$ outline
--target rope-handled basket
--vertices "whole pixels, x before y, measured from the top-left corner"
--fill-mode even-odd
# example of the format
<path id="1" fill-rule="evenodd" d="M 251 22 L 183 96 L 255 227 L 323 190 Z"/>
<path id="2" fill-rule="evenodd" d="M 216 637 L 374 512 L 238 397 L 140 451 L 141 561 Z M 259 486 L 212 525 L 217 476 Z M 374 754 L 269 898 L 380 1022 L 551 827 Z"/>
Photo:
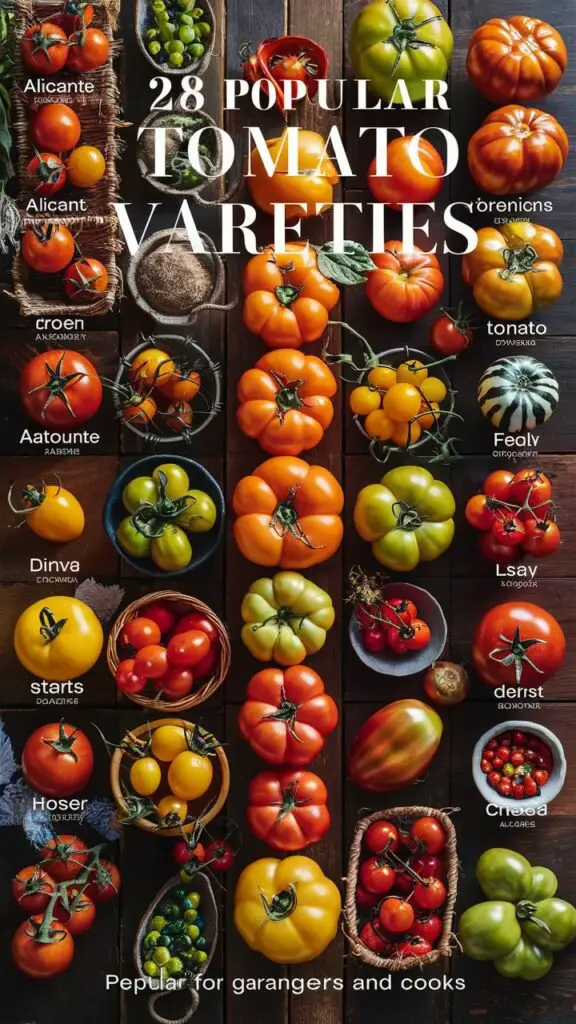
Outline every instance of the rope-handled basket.
<path id="1" fill-rule="evenodd" d="M 452 954 L 452 928 L 458 885 L 458 864 L 456 831 L 449 814 L 442 810 L 419 806 L 410 806 L 378 811 L 360 820 L 356 826 L 350 850 L 346 883 L 344 913 L 347 937 L 354 955 L 369 966 L 395 972 L 426 966 Z M 440 823 L 446 835 L 446 844 L 444 852 L 447 881 L 447 899 L 443 911 L 443 927 L 437 946 L 431 952 L 419 957 L 383 958 L 366 947 L 360 940 L 356 893 L 359 867 L 363 857 L 362 848 L 364 836 L 370 825 L 381 820 L 399 821 L 414 820 L 421 817 L 433 817 Z"/>
<path id="2" fill-rule="evenodd" d="M 197 612 L 210 620 L 217 632 L 220 649 L 220 656 L 217 672 L 191 693 L 179 700 L 171 701 L 158 699 L 139 693 L 127 694 L 133 702 L 149 710 L 180 712 L 201 704 L 213 695 L 223 683 L 229 671 L 231 660 L 231 644 L 229 635 L 225 626 L 208 605 L 193 596 L 175 591 L 162 590 L 151 592 L 135 600 L 124 609 L 116 620 L 109 635 L 107 647 L 107 661 L 111 674 L 115 676 L 120 660 L 118 652 L 118 643 L 120 635 L 126 624 L 139 616 L 145 615 L 146 605 L 160 601 L 169 602 L 180 615 Z"/>
<path id="3" fill-rule="evenodd" d="M 186 1024 L 197 1010 L 199 1003 L 198 985 L 194 982 L 205 974 L 214 955 L 218 938 L 218 911 L 212 887 L 206 874 L 199 872 L 193 876 L 193 887 L 200 895 L 202 912 L 205 922 L 207 942 L 207 959 L 196 969 L 192 983 L 183 982 L 182 989 L 189 996 L 190 1006 L 183 1016 L 175 1019 L 163 1016 L 156 1009 L 156 1003 L 166 995 L 172 994 L 171 991 L 152 992 L 148 999 L 148 1007 L 150 1015 L 157 1024 Z M 154 979 L 149 978 L 143 971 L 142 942 L 157 907 L 169 894 L 174 888 L 183 885 L 178 875 L 168 881 L 159 891 L 149 905 L 139 924 L 134 945 L 134 962 L 140 978 L 147 982 L 150 989 L 154 988 Z"/>

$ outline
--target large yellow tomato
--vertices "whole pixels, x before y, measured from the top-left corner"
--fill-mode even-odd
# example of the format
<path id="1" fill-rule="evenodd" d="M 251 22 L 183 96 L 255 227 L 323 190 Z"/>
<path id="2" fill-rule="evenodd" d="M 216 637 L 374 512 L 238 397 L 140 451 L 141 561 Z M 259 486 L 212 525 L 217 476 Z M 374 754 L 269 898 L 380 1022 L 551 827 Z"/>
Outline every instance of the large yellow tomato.
<path id="1" fill-rule="evenodd" d="M 204 795 L 209 788 L 213 775 L 213 768 L 209 757 L 191 750 L 187 750 L 179 754 L 171 763 L 168 774 L 168 783 L 173 794 L 181 800 L 194 800 Z"/>
<path id="2" fill-rule="evenodd" d="M 185 729 L 181 726 L 170 724 L 166 724 L 155 729 L 152 734 L 151 745 L 151 752 L 158 760 L 166 762 L 173 761 L 177 755 L 189 749 Z"/>
<path id="3" fill-rule="evenodd" d="M 298 964 L 313 960 L 324 951 L 336 935 L 341 907 L 341 898 L 337 886 L 326 877 L 318 864 L 307 856 L 290 856 L 283 860 L 263 858 L 250 864 L 241 874 L 236 887 L 234 905 L 234 922 L 237 929 L 250 948 L 279 964 Z"/>
<path id="4" fill-rule="evenodd" d="M 103 647 L 103 631 L 98 618 L 89 606 L 74 597 L 54 596 L 42 599 L 29 606 L 20 616 L 14 629 L 14 649 L 19 660 L 24 667 L 38 678 L 55 681 L 66 681 L 84 675 L 97 661 Z"/>
<path id="5" fill-rule="evenodd" d="M 267 145 L 271 160 L 276 164 L 273 175 L 268 175 L 262 159 L 257 149 L 253 150 L 251 156 L 251 174 L 246 177 L 247 184 L 255 205 L 265 212 L 274 214 L 274 203 L 286 204 L 286 221 L 310 217 L 323 212 L 333 201 L 333 187 L 339 183 L 339 176 L 333 163 L 324 153 L 325 141 L 321 134 L 299 128 L 297 158 L 298 174 L 288 174 L 288 137 L 284 131 L 280 137 L 268 140 Z M 322 208 L 315 209 L 318 202 Z"/>

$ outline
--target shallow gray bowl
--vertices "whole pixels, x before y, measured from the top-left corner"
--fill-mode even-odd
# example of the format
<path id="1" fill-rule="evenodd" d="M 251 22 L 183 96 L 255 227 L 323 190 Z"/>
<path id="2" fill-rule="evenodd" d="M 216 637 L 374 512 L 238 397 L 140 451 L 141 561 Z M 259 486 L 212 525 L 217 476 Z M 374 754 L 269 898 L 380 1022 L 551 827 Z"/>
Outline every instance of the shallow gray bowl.
<path id="1" fill-rule="evenodd" d="M 502 807 L 513 807 L 521 808 L 542 806 L 550 803 L 558 796 L 564 785 L 567 768 L 567 763 L 562 744 L 553 732 L 546 727 L 533 721 L 512 720 L 502 722 L 487 730 L 479 739 L 474 748 L 472 759 L 472 769 L 474 781 L 478 790 L 487 802 Z M 482 751 L 488 742 L 509 730 L 519 730 L 533 735 L 548 745 L 552 751 L 554 766 L 547 782 L 542 789 L 540 795 L 524 798 L 520 802 L 501 794 L 490 785 L 480 767 Z"/>
<path id="2" fill-rule="evenodd" d="M 174 68 L 166 62 L 158 62 L 147 50 L 145 39 L 146 28 L 153 27 L 153 20 L 150 16 L 151 0 L 136 0 L 136 35 L 139 47 L 144 56 L 153 67 L 159 72 L 167 75 L 180 76 L 187 74 L 201 75 L 206 69 L 213 54 L 215 39 L 215 20 L 214 13 L 209 0 L 201 0 L 201 5 L 204 10 L 204 19 L 213 27 L 209 43 L 200 59 L 193 63 L 189 63 L 180 68 Z"/>
<path id="3" fill-rule="evenodd" d="M 398 582 L 386 584 L 383 588 L 384 597 L 398 597 L 411 599 L 417 607 L 419 616 L 429 625 L 431 632 L 431 640 L 424 649 L 400 655 L 385 650 L 380 653 L 372 653 L 364 649 L 361 640 L 360 628 L 354 615 L 350 619 L 349 632 L 351 644 L 358 657 L 367 667 L 381 674 L 399 677 L 416 674 L 423 671 L 439 658 L 445 646 L 447 638 L 447 623 L 440 604 L 428 591 L 409 583 Z"/>

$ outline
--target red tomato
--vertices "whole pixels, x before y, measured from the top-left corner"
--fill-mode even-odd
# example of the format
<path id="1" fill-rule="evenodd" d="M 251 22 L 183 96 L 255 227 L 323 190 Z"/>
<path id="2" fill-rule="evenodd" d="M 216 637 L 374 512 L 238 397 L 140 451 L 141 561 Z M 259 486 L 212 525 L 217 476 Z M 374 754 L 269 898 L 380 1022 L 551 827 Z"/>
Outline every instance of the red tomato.
<path id="1" fill-rule="evenodd" d="M 215 840 L 206 845 L 204 862 L 208 865 L 215 871 L 221 872 L 229 870 L 232 866 L 234 861 L 234 851 L 231 845 L 224 840 Z"/>
<path id="2" fill-rule="evenodd" d="M 524 525 L 514 514 L 500 511 L 496 516 L 492 529 L 493 536 L 499 544 L 513 547 L 522 543 L 525 536 L 525 532 Z"/>
<path id="3" fill-rule="evenodd" d="M 488 496 L 485 494 L 475 494 L 468 501 L 465 508 L 465 516 L 468 523 L 476 529 L 484 531 L 490 530 L 495 521 L 495 512 L 488 506 Z"/>
<path id="4" fill-rule="evenodd" d="M 206 634 L 212 644 L 219 642 L 219 637 L 218 632 L 213 622 L 206 616 L 197 612 L 193 612 L 183 616 L 176 624 L 173 630 L 173 635 L 175 635 L 193 630 L 198 630 Z"/>
<path id="5" fill-rule="evenodd" d="M 190 630 L 183 633 L 177 633 L 170 639 L 167 649 L 167 656 L 170 664 L 181 667 L 193 667 L 207 655 L 210 649 L 210 641 L 207 635 L 199 630 Z"/>
<path id="6" fill-rule="evenodd" d="M 407 932 L 412 926 L 414 922 L 415 916 L 413 908 L 411 904 L 397 896 L 391 896 L 384 899 L 380 907 L 379 914 L 379 919 L 382 926 L 385 930 L 395 935 Z"/>
<path id="7" fill-rule="evenodd" d="M 89 850 L 85 843 L 77 837 L 67 834 L 61 834 L 51 839 L 40 851 L 40 855 L 44 868 L 50 874 L 51 878 L 58 882 L 73 880 L 82 872 L 89 856 Z"/>
<path id="8" fill-rule="evenodd" d="M 420 136 L 405 136 L 393 139 L 387 146 L 386 176 L 376 176 L 376 158 L 371 162 L 368 172 L 368 187 L 378 202 L 389 204 L 393 209 L 401 210 L 403 203 L 431 202 L 442 188 L 445 167 L 439 153 L 430 143 Z"/>
<path id="9" fill-rule="evenodd" d="M 413 898 L 417 906 L 425 910 L 435 910 L 441 907 L 445 902 L 447 895 L 447 891 L 443 882 L 437 878 L 433 878 L 424 883 L 416 883 L 414 890 Z"/>
<path id="10" fill-rule="evenodd" d="M 27 415 L 46 428 L 55 428 L 76 426 L 89 420 L 100 408 L 103 393 L 101 381 L 93 364 L 80 353 L 63 349 L 57 349 L 40 353 L 27 362 L 20 376 L 19 389 L 20 402 Z"/>
<path id="11" fill-rule="evenodd" d="M 484 558 L 494 563 L 498 563 L 502 565 L 510 565 L 519 561 L 522 557 L 522 549 L 517 545 L 506 544 L 499 540 L 492 530 L 481 533 L 478 540 L 479 549 Z"/>
<path id="12" fill-rule="evenodd" d="M 359 885 L 357 884 L 355 896 L 357 906 L 360 907 L 365 908 L 373 906 L 377 899 L 377 895 L 369 892 Z"/>
<path id="13" fill-rule="evenodd" d="M 439 301 L 444 285 L 444 280 L 437 258 L 432 254 L 423 253 L 416 245 L 412 250 L 404 249 L 401 241 L 385 242 L 385 252 L 372 255 L 378 269 L 368 272 L 366 286 L 366 293 L 369 300 L 380 315 L 395 322 L 402 323 L 411 322 L 420 318 L 432 309 Z"/>
<path id="14" fill-rule="evenodd" d="M 525 534 L 522 545 L 524 551 L 536 557 L 545 557 L 554 553 L 560 544 L 561 540 L 560 530 L 554 521 L 548 519 L 540 520 L 528 519 L 524 524 Z"/>
<path id="15" fill-rule="evenodd" d="M 80 29 L 83 25 L 87 27 L 92 22 L 94 15 L 94 8 L 92 4 L 88 3 L 81 3 L 76 0 L 64 0 L 63 8 L 62 12 L 54 17 L 54 21 L 61 26 L 69 34 Z"/>
<path id="16" fill-rule="evenodd" d="M 386 820 L 380 820 L 372 823 L 366 831 L 364 838 L 366 845 L 370 851 L 376 854 L 381 854 L 387 850 L 394 852 L 397 850 L 399 843 L 399 831 L 395 824 Z"/>
<path id="17" fill-rule="evenodd" d="M 550 479 L 541 471 L 534 469 L 523 469 L 514 476 L 511 487 L 511 500 L 515 503 L 521 505 L 527 502 L 533 509 L 552 498 L 552 485 Z"/>
<path id="18" fill-rule="evenodd" d="M 23 61 L 26 67 L 31 71 L 43 75 L 50 75 L 58 73 L 65 66 L 68 56 L 68 41 L 66 35 L 60 26 L 49 21 L 45 21 L 33 25 L 25 31 L 20 43 L 20 48 Z"/>
<path id="19" fill-rule="evenodd" d="M 99 860 L 90 873 L 87 894 L 96 904 L 108 902 L 117 896 L 121 886 L 121 878 L 119 870 L 115 864 L 107 860 Z"/>
<path id="20" fill-rule="evenodd" d="M 413 860 L 411 866 L 413 870 L 422 878 L 443 877 L 444 872 L 441 860 L 436 856 L 429 854 L 422 854 Z"/>
<path id="21" fill-rule="evenodd" d="M 81 122 L 74 109 L 66 103 L 46 103 L 39 108 L 30 125 L 30 134 L 37 149 L 55 153 L 62 153 L 74 149 L 81 137 Z"/>
<path id="22" fill-rule="evenodd" d="M 365 861 L 360 865 L 359 874 L 360 884 L 369 892 L 379 894 L 384 894 L 389 892 L 394 886 L 396 879 L 396 873 L 390 865 L 382 862 L 378 857 L 374 856 Z"/>
<path id="23" fill-rule="evenodd" d="M 512 784 L 510 780 L 505 778 L 499 782 L 497 789 L 500 794 L 506 796 L 510 796 L 512 792 Z"/>
<path id="24" fill-rule="evenodd" d="M 488 475 L 484 482 L 483 489 L 484 493 L 497 499 L 504 502 L 511 502 L 511 486 L 512 482 L 515 478 L 514 473 L 507 470 L 496 470 Z"/>
<path id="25" fill-rule="evenodd" d="M 65 295 L 72 301 L 83 300 L 89 301 L 95 299 L 103 293 L 107 292 L 109 282 L 108 273 L 104 264 L 94 258 L 86 258 L 82 257 L 67 267 L 63 275 Z"/>
<path id="26" fill-rule="evenodd" d="M 39 273 L 50 274 L 58 273 L 65 269 L 73 260 L 75 252 L 75 244 L 73 235 L 67 227 L 59 224 L 45 223 L 27 229 L 23 234 L 21 246 L 21 254 L 26 263 L 35 271 Z"/>
<path id="27" fill-rule="evenodd" d="M 365 923 L 360 932 L 359 936 L 360 940 L 365 947 L 375 953 L 390 956 L 394 949 L 392 943 L 377 930 L 378 924 L 378 920 Z"/>
<path id="28" fill-rule="evenodd" d="M 502 684 L 532 686 L 543 684 L 558 670 L 564 659 L 566 644 L 564 633 L 558 622 L 549 612 L 537 605 L 521 601 L 511 601 L 497 605 L 485 614 L 476 631 L 472 651 L 472 660 L 476 670 L 484 682 L 492 686 L 498 686 Z"/>
<path id="29" fill-rule="evenodd" d="M 91 928 L 96 916 L 96 910 L 93 900 L 80 889 L 76 890 L 73 886 L 67 889 L 67 908 L 60 902 L 56 903 L 55 912 L 56 918 L 65 924 L 72 935 L 77 936 L 83 934 Z"/>
<path id="30" fill-rule="evenodd" d="M 549 776 L 548 771 L 541 769 L 536 769 L 533 773 L 534 780 L 538 786 L 543 786 L 548 782 Z"/>
<path id="31" fill-rule="evenodd" d="M 55 887 L 54 881 L 50 876 L 39 864 L 21 869 L 12 881 L 12 894 L 22 910 L 29 914 L 41 913 L 48 904 Z"/>
<path id="32" fill-rule="evenodd" d="M 137 650 L 151 644 L 160 644 L 161 634 L 160 628 L 154 620 L 141 616 L 139 616 L 134 619 L 128 621 L 121 633 L 120 638 L 120 642 L 122 646 L 127 646 Z"/>
<path id="33" fill-rule="evenodd" d="M 378 624 L 372 627 L 363 627 L 361 630 L 361 638 L 362 644 L 365 650 L 372 653 L 380 653 L 386 646 L 387 631 L 383 630 Z"/>
<path id="34" fill-rule="evenodd" d="M 147 618 L 157 623 L 163 636 L 172 631 L 176 622 L 176 617 L 170 602 L 160 602 L 152 602 L 146 605 L 142 610 L 143 615 Z"/>
<path id="35" fill-rule="evenodd" d="M 410 828 L 410 834 L 417 843 L 425 847 L 428 853 L 432 854 L 436 854 L 442 851 L 446 844 L 446 834 L 440 823 L 434 817 L 428 816 L 417 819 Z"/>
<path id="36" fill-rule="evenodd" d="M 430 345 L 441 356 L 457 355 L 471 344 L 473 340 L 473 331 L 470 325 L 471 321 L 469 315 L 463 314 L 461 305 L 454 315 L 448 310 L 443 310 L 443 315 L 437 318 L 431 325 L 429 336 Z"/>
<path id="37" fill-rule="evenodd" d="M 139 674 L 146 679 L 157 679 L 164 675 L 168 669 L 168 661 L 166 648 L 158 644 L 152 644 L 144 647 L 137 651 L 134 661 L 134 670 Z"/>
<path id="38" fill-rule="evenodd" d="M 496 788 L 502 779 L 502 775 L 496 771 L 491 771 L 487 777 L 489 784 L 495 788 Z"/>
<path id="39" fill-rule="evenodd" d="M 26 171 L 31 187 L 37 195 L 45 197 L 52 196 L 61 190 L 66 183 L 67 175 L 65 165 L 59 156 L 48 152 L 41 152 L 29 161 Z"/>
<path id="40" fill-rule="evenodd" d="M 258 773 L 251 781 L 248 788 L 247 820 L 253 834 L 274 849 L 282 851 L 297 851 L 319 841 L 330 827 L 330 815 L 327 805 L 328 794 L 325 784 L 318 775 L 303 769 L 275 769 Z M 367 889 L 374 891 L 372 886 L 365 885 Z"/>
<path id="41" fill-rule="evenodd" d="M 14 935 L 11 948 L 13 960 L 18 969 L 31 978 L 44 979 L 62 973 L 69 967 L 74 955 L 74 940 L 65 924 L 52 922 L 51 928 L 52 936 L 49 942 L 38 940 L 38 933 L 44 918 L 38 915 L 30 918 L 21 924 Z"/>
<path id="42" fill-rule="evenodd" d="M 208 679 L 215 675 L 218 669 L 220 657 L 219 646 L 211 645 L 208 652 L 194 667 L 194 675 L 197 680 L 201 680 Z"/>
<path id="43" fill-rule="evenodd" d="M 162 691 L 165 696 L 171 700 L 178 700 L 186 696 L 191 692 L 194 681 L 194 675 L 188 670 L 174 667 L 168 669 L 168 671 L 156 681 L 156 688 Z"/>
<path id="44" fill-rule="evenodd" d="M 420 619 L 414 619 L 408 627 L 412 634 L 407 641 L 407 647 L 409 651 L 416 651 L 424 649 L 429 643 L 431 639 L 431 632 L 427 623 Z"/>
<path id="45" fill-rule="evenodd" d="M 87 736 L 80 730 L 62 720 L 58 723 L 49 723 L 36 729 L 27 739 L 22 755 L 22 769 L 24 777 L 29 786 L 46 796 L 55 797 L 71 796 L 83 789 L 91 777 L 94 766 L 94 758 L 92 746 Z"/>
<path id="46" fill-rule="evenodd" d="M 432 951 L 433 947 L 431 943 L 425 939 L 416 935 L 413 939 L 409 939 L 402 942 L 398 945 L 398 954 L 400 958 L 421 957 L 428 955 Z"/>
<path id="47" fill-rule="evenodd" d="M 172 853 L 174 861 L 181 867 L 195 860 L 202 861 L 205 859 L 205 849 L 201 842 L 194 845 L 189 845 L 187 841 L 183 840 L 178 840 L 174 845 Z"/>
<path id="48" fill-rule="evenodd" d="M 115 676 L 115 680 L 116 684 L 121 691 L 125 693 L 138 693 L 145 689 L 148 679 L 144 676 L 135 671 L 135 659 L 125 659 L 119 663 Z"/>
<path id="49" fill-rule="evenodd" d="M 69 37 L 69 43 L 67 63 L 67 67 L 76 72 L 82 73 L 97 70 L 108 60 L 110 49 L 107 37 L 99 28 L 82 28 Z"/>
<path id="50" fill-rule="evenodd" d="M 413 601 L 406 598 L 392 598 L 382 603 L 380 610 L 382 618 L 387 619 L 387 621 L 396 622 L 398 616 L 407 624 L 411 624 L 413 620 L 417 618 L 417 608 Z"/>

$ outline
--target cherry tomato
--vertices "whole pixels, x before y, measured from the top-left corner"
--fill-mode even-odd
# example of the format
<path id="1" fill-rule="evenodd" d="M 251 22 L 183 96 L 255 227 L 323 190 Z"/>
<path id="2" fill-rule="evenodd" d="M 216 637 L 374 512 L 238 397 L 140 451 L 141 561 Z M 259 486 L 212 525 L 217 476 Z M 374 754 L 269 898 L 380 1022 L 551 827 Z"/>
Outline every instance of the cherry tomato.
<path id="1" fill-rule="evenodd" d="M 534 508 L 551 499 L 552 493 L 552 487 L 550 479 L 541 471 L 527 468 L 520 471 L 513 478 L 511 489 L 512 502 L 521 505 L 527 500 L 530 507 Z"/>
<path id="2" fill-rule="evenodd" d="M 496 470 L 489 474 L 484 482 L 483 489 L 484 493 L 497 499 L 504 502 L 510 502 L 511 498 L 511 486 L 515 474 L 507 470 Z"/>
<path id="3" fill-rule="evenodd" d="M 391 955 L 394 948 L 388 939 L 381 935 L 377 929 L 378 921 L 365 923 L 362 928 L 359 935 L 360 940 L 365 947 L 376 954 L 383 954 L 387 956 Z"/>
<path id="4" fill-rule="evenodd" d="M 355 606 L 355 617 L 360 626 L 365 627 L 373 627 L 375 624 L 380 613 L 379 605 L 360 603 Z"/>
<path id="5" fill-rule="evenodd" d="M 525 756 L 524 751 L 519 750 L 517 751 L 513 751 L 510 756 L 510 763 L 515 766 L 519 766 L 525 763 Z"/>
<path id="6" fill-rule="evenodd" d="M 108 902 L 117 896 L 121 885 L 121 878 L 119 870 L 115 864 L 107 860 L 100 860 L 94 867 L 91 872 L 89 878 L 89 884 L 86 891 L 89 896 L 96 904 Z"/>
<path id="7" fill-rule="evenodd" d="M 496 757 L 500 758 L 504 763 L 508 760 L 510 756 L 510 750 L 509 746 L 506 746 L 502 744 L 496 750 Z"/>
<path id="8" fill-rule="evenodd" d="M 220 654 L 218 646 L 211 645 L 208 652 L 194 667 L 194 675 L 196 680 L 201 680 L 210 678 L 216 674 L 219 664 Z"/>
<path id="9" fill-rule="evenodd" d="M 525 535 L 522 544 L 524 551 L 536 557 L 545 557 L 554 553 L 560 544 L 561 540 L 561 533 L 556 523 L 550 519 L 539 520 L 529 519 L 524 522 Z"/>
<path id="10" fill-rule="evenodd" d="M 386 898 L 381 904 L 379 912 L 379 919 L 381 924 L 385 930 L 393 934 L 402 934 L 408 931 L 412 926 L 414 922 L 415 916 L 414 910 L 411 904 L 397 896 L 392 896 Z"/>
<path id="11" fill-rule="evenodd" d="M 488 506 L 488 496 L 484 494 L 475 494 L 468 501 L 465 508 L 465 516 L 468 523 L 476 529 L 484 531 L 490 530 L 495 521 L 495 512 Z"/>
<path id="12" fill-rule="evenodd" d="M 539 795 L 540 791 L 538 782 L 532 774 L 528 774 L 524 776 L 523 784 L 524 786 L 524 793 L 525 797 L 530 798 L 534 796 Z"/>
<path id="13" fill-rule="evenodd" d="M 120 662 L 116 671 L 115 678 L 116 684 L 121 691 L 125 693 L 138 693 L 145 689 L 148 681 L 147 677 L 135 670 L 135 660 L 131 658 Z"/>
<path id="14" fill-rule="evenodd" d="M 212 870 L 220 872 L 226 871 L 230 869 L 234 862 L 234 851 L 231 845 L 224 840 L 214 840 L 207 845 L 205 849 L 205 856 L 204 861 Z"/>
<path id="15" fill-rule="evenodd" d="M 411 865 L 413 870 L 422 878 L 439 877 L 443 877 L 444 874 L 442 864 L 439 858 L 430 854 L 424 854 L 414 859 Z"/>
<path id="16" fill-rule="evenodd" d="M 194 681 L 194 676 L 189 670 L 176 667 L 172 667 L 162 676 L 156 680 L 156 688 L 162 691 L 165 696 L 171 700 L 178 700 L 186 696 L 191 692 Z"/>
<path id="17" fill-rule="evenodd" d="M 146 618 L 156 622 L 160 629 L 163 636 L 171 632 L 174 628 L 176 622 L 176 618 L 171 603 L 159 601 L 148 603 L 142 611 Z"/>
<path id="18" fill-rule="evenodd" d="M 427 623 L 420 619 L 413 619 L 409 627 L 410 631 L 414 634 L 407 640 L 407 646 L 409 651 L 416 651 L 424 649 L 429 643 L 431 639 L 431 632 Z"/>
<path id="19" fill-rule="evenodd" d="M 523 524 L 514 514 L 501 511 L 496 516 L 492 529 L 493 535 L 497 542 L 506 546 L 516 546 L 523 542 L 525 535 L 525 529 Z"/>
<path id="20" fill-rule="evenodd" d="M 524 786 L 523 782 L 514 781 L 512 784 L 512 797 L 517 800 L 520 800 L 524 798 Z"/>
<path id="21" fill-rule="evenodd" d="M 411 875 L 407 872 L 398 871 L 396 879 L 396 889 L 403 894 L 407 894 L 411 893 L 415 883 L 415 881 Z"/>
<path id="22" fill-rule="evenodd" d="M 318 73 L 317 68 L 312 59 L 308 58 L 306 54 L 291 54 L 284 56 L 278 55 L 278 59 L 269 65 L 271 76 L 280 82 L 291 80 L 306 82 Z"/>
<path id="23" fill-rule="evenodd" d="M 138 650 L 150 644 L 159 644 L 161 637 L 161 632 L 157 623 L 152 620 L 142 616 L 139 616 L 127 622 L 120 636 L 120 644 Z"/>
<path id="24" fill-rule="evenodd" d="M 199 630 L 191 630 L 176 634 L 168 641 L 167 656 L 170 664 L 180 667 L 193 667 L 207 655 L 210 649 L 210 641 L 207 635 Z"/>
<path id="25" fill-rule="evenodd" d="M 75 187 L 82 188 L 92 188 L 100 181 L 106 172 L 106 164 L 103 154 L 97 147 L 89 145 L 83 145 L 76 148 L 71 152 L 66 161 L 66 167 L 70 184 Z"/>
<path id="26" fill-rule="evenodd" d="M 360 865 L 359 876 L 360 883 L 367 891 L 379 894 L 384 894 L 388 892 L 393 888 L 396 878 L 396 873 L 390 865 L 382 862 L 376 855 L 365 861 Z"/>
<path id="27" fill-rule="evenodd" d="M 192 847 L 185 840 L 178 840 L 174 845 L 172 853 L 174 861 L 180 866 L 184 866 L 194 860 L 201 861 L 205 860 L 205 849 L 201 842 Z"/>
<path id="28" fill-rule="evenodd" d="M 81 137 L 81 122 L 73 108 L 66 103 L 46 103 L 41 106 L 31 121 L 30 132 L 33 141 L 38 150 L 45 150 L 52 153 L 60 153 L 69 151 L 75 147 Z"/>
<path id="29" fill-rule="evenodd" d="M 396 654 L 405 654 L 409 649 L 408 645 L 407 634 L 404 630 L 404 628 L 399 628 L 389 627 L 386 631 L 385 636 L 386 642 L 386 646 Z M 407 630 L 411 627 L 404 627 Z"/>
<path id="30" fill-rule="evenodd" d="M 512 784 L 510 780 L 505 778 L 500 781 L 497 788 L 499 793 L 504 796 L 510 796 L 512 791 Z"/>
<path id="31" fill-rule="evenodd" d="M 471 317 L 462 312 L 461 305 L 456 312 L 452 313 L 448 310 L 443 310 L 441 315 L 431 325 L 429 336 L 430 345 L 438 354 L 445 356 L 458 354 L 468 347 L 473 341 L 473 331 L 471 327 Z"/>
<path id="32" fill-rule="evenodd" d="M 502 779 L 502 775 L 496 771 L 491 771 L 487 777 L 489 784 L 495 788 L 496 788 Z"/>
<path id="33" fill-rule="evenodd" d="M 191 426 L 193 419 L 193 412 L 191 404 L 182 399 L 174 403 L 171 403 L 166 411 L 166 426 L 175 433 L 182 433 L 188 430 Z"/>
<path id="34" fill-rule="evenodd" d="M 512 565 L 519 561 L 522 557 L 522 548 L 518 545 L 512 545 L 504 543 L 495 536 L 492 530 L 480 533 L 478 541 L 479 550 L 485 558 L 494 563 L 498 563 L 502 565 Z"/>
<path id="35" fill-rule="evenodd" d="M 393 853 L 398 849 L 399 841 L 399 831 L 395 824 L 386 820 L 381 820 L 372 823 L 367 829 L 364 837 L 366 845 L 370 851 L 376 854 L 381 854 L 388 849 Z"/>
<path id="36" fill-rule="evenodd" d="M 193 630 L 198 630 L 206 634 L 213 645 L 219 641 L 218 632 L 213 622 L 206 616 L 200 613 L 193 612 L 183 616 L 176 624 L 172 631 L 172 635 L 175 635 Z"/>
<path id="37" fill-rule="evenodd" d="M 485 774 L 489 774 L 492 770 L 492 765 L 491 761 L 486 759 L 482 759 L 480 764 L 481 770 Z"/>
<path id="38" fill-rule="evenodd" d="M 361 631 L 361 638 L 363 647 L 368 651 L 372 653 L 380 653 L 386 647 L 386 631 L 381 628 L 377 625 L 370 627 L 363 627 Z"/>
<path id="39" fill-rule="evenodd" d="M 357 906 L 365 908 L 373 906 L 377 899 L 377 894 L 371 893 L 366 890 L 361 886 L 357 884 L 355 896 Z"/>
<path id="40" fill-rule="evenodd" d="M 44 910 L 50 901 L 50 897 L 54 890 L 55 882 L 47 872 L 39 864 L 22 868 L 12 881 L 12 894 L 21 909 L 27 914 L 37 914 Z"/>
<path id="41" fill-rule="evenodd" d="M 415 883 L 413 898 L 417 906 L 425 910 L 436 910 L 444 904 L 447 896 L 447 891 L 443 882 L 437 878 L 433 878 L 424 883 Z"/>
<path id="42" fill-rule="evenodd" d="M 381 617 L 390 621 L 394 623 L 398 622 L 398 615 L 407 625 L 411 624 L 413 620 L 417 618 L 417 609 L 415 603 L 406 598 L 392 598 L 382 603 L 381 608 Z M 392 609 L 392 614 L 389 613 Z"/>
<path id="43" fill-rule="evenodd" d="M 433 947 L 430 942 L 419 936 L 416 936 L 412 939 L 408 939 L 398 944 L 398 954 L 400 958 L 417 957 L 422 957 L 427 955 L 432 951 Z"/>
<path id="44" fill-rule="evenodd" d="M 432 945 L 436 942 L 442 933 L 443 923 L 439 915 L 432 913 L 418 915 L 411 929 L 412 934 L 420 937 L 428 942 Z"/>
<path id="45" fill-rule="evenodd" d="M 61 190 L 66 183 L 67 176 L 66 169 L 63 162 L 59 156 L 48 152 L 40 152 L 28 163 L 26 172 L 31 187 L 37 195 L 45 197 L 52 196 Z"/>
<path id="46" fill-rule="evenodd" d="M 425 847 L 428 853 L 432 854 L 436 854 L 442 851 L 446 844 L 446 835 L 441 825 L 434 817 L 429 816 L 425 816 L 416 820 L 411 827 L 410 834 L 417 843 Z"/>
<path id="47" fill-rule="evenodd" d="M 167 649 L 162 646 L 157 644 L 152 644 L 144 647 L 137 651 L 134 661 L 134 670 L 146 679 L 157 679 L 164 675 L 168 669 Z"/>
<path id="48" fill-rule="evenodd" d="M 536 769 L 533 773 L 533 777 L 538 786 L 543 786 L 548 782 L 549 776 L 548 771 L 541 769 Z"/>

